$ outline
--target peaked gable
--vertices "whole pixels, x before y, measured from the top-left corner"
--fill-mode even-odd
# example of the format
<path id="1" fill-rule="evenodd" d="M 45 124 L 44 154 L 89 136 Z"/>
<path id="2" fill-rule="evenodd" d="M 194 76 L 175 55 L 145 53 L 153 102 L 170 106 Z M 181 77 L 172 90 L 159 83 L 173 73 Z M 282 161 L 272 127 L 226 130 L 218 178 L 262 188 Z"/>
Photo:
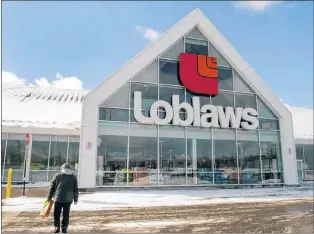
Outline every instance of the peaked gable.
<path id="1" fill-rule="evenodd" d="M 97 142 L 98 134 L 98 122 L 99 106 L 105 101 L 113 95 L 118 93 L 121 88 L 138 75 L 145 69 L 149 68 L 157 58 L 164 54 L 168 51 L 170 55 L 176 57 L 175 49 L 171 52 L 171 48 L 175 45 L 181 46 L 180 42 L 184 36 L 192 37 L 199 37 L 199 31 L 209 43 L 209 47 L 210 54 L 217 56 L 218 64 L 226 67 L 230 67 L 236 72 L 237 76 L 242 78 L 244 82 L 237 84 L 240 89 L 252 90 L 260 99 L 279 119 L 281 144 L 281 154 L 287 159 L 283 161 L 285 170 L 290 169 L 289 173 L 293 175 L 297 173 L 297 169 L 295 163 L 295 153 L 292 122 L 292 117 L 289 111 L 280 100 L 247 63 L 243 59 L 240 55 L 206 17 L 201 13 L 199 9 L 195 9 L 171 28 L 158 39 L 139 53 L 128 62 L 93 91 L 88 94 L 85 98 L 83 104 L 80 152 L 80 162 L 79 166 L 88 162 L 95 172 L 83 177 L 79 181 L 81 187 L 94 185 L 96 176 L 96 159 L 91 164 L 90 159 L 97 154 L 97 145 L 87 148 L 90 142 Z M 285 184 L 295 184 L 295 177 L 291 176 L 285 179 Z M 142 79 L 139 75 L 137 79 Z M 196 28 L 200 31 L 194 30 Z"/>
<path id="2" fill-rule="evenodd" d="M 105 100 L 124 85 L 131 79 L 144 69 L 151 65 L 156 58 L 164 54 L 169 53 L 171 54 L 170 48 L 176 44 L 179 47 L 183 46 L 183 40 L 181 44 L 180 41 L 185 36 L 193 38 L 205 37 L 203 39 L 209 41 L 209 51 L 212 56 L 216 56 L 220 64 L 227 67 L 232 67 L 248 86 L 247 90 L 253 90 L 270 109 L 279 117 L 290 115 L 290 113 L 280 100 L 265 83 L 255 72 L 251 66 L 247 63 L 244 60 L 240 55 L 209 20 L 203 15 L 199 9 L 195 9 L 171 28 L 158 39 L 139 53 L 128 62 L 93 91 L 88 94 L 85 99 L 87 101 L 90 99 L 99 104 Z M 176 54 L 172 54 L 175 60 Z M 96 98 L 101 96 L 101 99 Z M 201 36 L 199 32 L 203 33 Z"/>

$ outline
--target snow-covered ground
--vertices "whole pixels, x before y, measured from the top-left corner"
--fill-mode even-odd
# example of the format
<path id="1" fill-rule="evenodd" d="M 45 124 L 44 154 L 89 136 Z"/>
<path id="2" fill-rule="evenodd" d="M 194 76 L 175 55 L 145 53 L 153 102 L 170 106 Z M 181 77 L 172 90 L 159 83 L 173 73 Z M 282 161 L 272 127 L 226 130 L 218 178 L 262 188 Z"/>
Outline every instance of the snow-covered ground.
<path id="1" fill-rule="evenodd" d="M 285 201 L 299 199 L 313 199 L 313 187 L 302 187 L 300 188 L 267 188 L 245 189 L 231 189 L 201 190 L 184 190 L 162 191 L 155 190 L 139 191 L 126 191 L 104 192 L 99 192 L 91 194 L 82 194 L 79 198 L 78 204 L 73 206 L 72 210 L 80 211 L 112 209 L 116 208 L 137 207 L 162 206 L 200 205 L 205 204 L 232 203 L 258 202 L 279 201 Z M 3 211 L 38 211 L 43 207 L 44 198 L 34 198 L 20 197 L 16 198 L 6 199 L 2 200 L 2 207 Z"/>

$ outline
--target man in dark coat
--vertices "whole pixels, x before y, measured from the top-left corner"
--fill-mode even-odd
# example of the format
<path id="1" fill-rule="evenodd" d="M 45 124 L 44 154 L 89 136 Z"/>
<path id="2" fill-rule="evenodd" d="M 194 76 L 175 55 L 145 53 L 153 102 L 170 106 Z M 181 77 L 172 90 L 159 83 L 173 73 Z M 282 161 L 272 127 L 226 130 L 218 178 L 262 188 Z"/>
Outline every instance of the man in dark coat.
<path id="1" fill-rule="evenodd" d="M 78 187 L 77 178 L 74 174 L 70 169 L 70 165 L 66 162 L 62 167 L 61 172 L 57 173 L 52 180 L 49 188 L 47 200 L 48 203 L 54 196 L 54 225 L 55 229 L 54 233 L 60 233 L 60 220 L 61 210 L 63 214 L 62 225 L 61 224 L 62 233 L 67 233 L 67 230 L 69 222 L 69 218 L 70 208 L 73 201 L 76 205 L 78 201 Z"/>

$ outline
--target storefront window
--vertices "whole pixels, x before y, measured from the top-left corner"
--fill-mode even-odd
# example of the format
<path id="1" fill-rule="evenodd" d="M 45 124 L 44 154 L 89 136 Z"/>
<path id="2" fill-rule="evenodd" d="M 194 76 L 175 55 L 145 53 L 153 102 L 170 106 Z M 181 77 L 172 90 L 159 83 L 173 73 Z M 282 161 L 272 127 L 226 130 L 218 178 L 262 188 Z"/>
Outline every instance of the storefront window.
<path id="1" fill-rule="evenodd" d="M 206 40 L 202 40 L 189 38 L 185 38 L 185 52 L 189 54 L 193 54 L 202 55 L 208 56 L 208 43 Z"/>
<path id="2" fill-rule="evenodd" d="M 128 122 L 129 119 L 128 114 L 129 116 L 129 111 L 126 109 L 116 109 L 106 108 L 100 107 L 99 110 L 99 120 L 114 121 L 119 121 Z"/>
<path id="3" fill-rule="evenodd" d="M 180 85 L 178 77 L 179 71 L 178 66 L 179 68 L 179 63 L 175 61 L 165 60 L 161 60 L 160 58 L 159 63 L 159 83 L 162 84 L 176 85 Z"/>
<path id="4" fill-rule="evenodd" d="M 4 180 L 8 179 L 7 178 L 7 172 L 9 168 L 13 169 L 12 177 L 12 181 L 22 181 L 23 179 L 24 157 L 25 159 L 25 135 L 20 135 L 10 134 L 8 135 L 7 146 L 6 157 L 4 169 Z"/>
<path id="5" fill-rule="evenodd" d="M 296 158 L 300 160 L 304 160 L 303 153 L 303 145 L 296 145 Z"/>
<path id="6" fill-rule="evenodd" d="M 80 138 L 76 136 L 70 136 L 69 139 L 68 162 L 71 166 L 73 171 L 74 170 L 76 171 L 78 170 L 79 156 L 79 152 Z"/>
<path id="7" fill-rule="evenodd" d="M 175 60 L 179 60 L 179 57 L 180 53 L 184 52 L 184 42 L 182 38 L 181 40 L 180 40 L 176 43 L 162 55 L 161 54 L 161 58 Z"/>
<path id="8" fill-rule="evenodd" d="M 164 87 L 160 87 L 159 89 L 160 91 L 159 96 L 159 100 L 163 100 L 169 103 L 170 105 L 172 102 L 172 96 L 175 95 L 179 95 L 179 99 L 180 103 L 183 102 L 185 102 L 185 92 L 183 88 L 178 88 Z"/>
<path id="9" fill-rule="evenodd" d="M 138 74 L 132 79 L 132 82 L 145 82 L 154 83 L 158 83 L 158 60 L 156 60 L 150 65 Z"/>
<path id="10" fill-rule="evenodd" d="M 314 158 L 313 149 L 313 145 L 303 145 L 304 147 L 304 153 L 305 169 L 308 170 L 314 170 L 314 162 L 313 164 Z"/>
<path id="11" fill-rule="evenodd" d="M 156 171 L 157 167 L 157 137 L 138 137 L 132 136 L 130 138 L 129 161 L 129 167 L 133 174 L 133 177 L 131 183 L 135 185 L 144 185 L 153 184 L 154 179 L 156 180 L 157 178 L 150 178 L 151 176 L 155 177 L 157 175 Z"/>
<path id="12" fill-rule="evenodd" d="M 188 145 L 187 159 L 188 165 L 187 170 L 187 184 L 213 184 L 212 156 L 212 152 L 211 129 L 205 129 L 193 127 L 187 127 L 187 137 L 188 137 L 187 141 Z"/>
<path id="13" fill-rule="evenodd" d="M 202 40 L 207 40 L 204 36 L 198 29 L 199 28 L 195 28 L 189 32 L 186 36 L 186 38 L 194 38 Z"/>
<path id="14" fill-rule="evenodd" d="M 228 67 L 232 67 L 230 65 L 216 49 L 210 42 L 209 45 L 209 56 L 213 57 L 217 57 L 217 60 L 218 66 Z"/>
<path id="15" fill-rule="evenodd" d="M 170 126 L 164 126 L 160 128 L 159 148 L 160 156 L 159 154 L 160 172 L 160 184 L 173 185 L 179 185 L 186 184 L 186 149 L 185 136 L 184 129 L 182 128 Z"/>
<path id="16" fill-rule="evenodd" d="M 234 107 L 234 100 L 233 95 L 232 93 L 224 92 L 220 92 L 219 95 L 215 96 L 216 97 L 211 97 L 212 104 L 216 106 L 229 107 Z"/>
<path id="17" fill-rule="evenodd" d="M 274 119 L 265 119 L 259 118 L 259 129 L 266 130 L 279 130 L 279 124 L 278 120 Z"/>
<path id="18" fill-rule="evenodd" d="M 214 184 L 238 184 L 238 179 L 237 156 L 236 147 L 235 134 L 235 130 L 214 130 L 213 136 L 214 142 L 214 170 L 215 168 L 214 175 Z"/>
<path id="19" fill-rule="evenodd" d="M 256 99 L 255 95 L 245 94 L 240 94 L 236 93 L 235 96 L 235 106 L 237 107 L 248 108 L 252 108 L 256 110 L 257 110 Z"/>
<path id="20" fill-rule="evenodd" d="M 232 70 L 233 69 L 229 68 L 218 67 L 218 79 L 219 84 L 218 85 L 220 90 L 233 90 L 233 77 Z"/>
<path id="21" fill-rule="evenodd" d="M 263 183 L 281 183 L 282 181 L 282 168 L 280 144 L 280 136 L 278 132 L 268 131 L 260 131 L 260 141 L 262 165 L 263 175 Z"/>
<path id="22" fill-rule="evenodd" d="M 243 80 L 235 70 L 233 70 L 234 80 L 234 91 L 248 93 L 254 93 L 253 91 Z"/>
<path id="23" fill-rule="evenodd" d="M 260 151 L 258 137 L 258 131 L 253 131 L 237 130 L 237 137 L 238 159 L 240 180 L 239 183 L 242 184 L 254 184 L 261 183 L 261 178 L 260 155 Z"/>
<path id="24" fill-rule="evenodd" d="M 261 118 L 272 118 L 277 119 L 277 118 L 274 114 L 260 99 L 261 98 L 257 98 L 258 115 Z"/>
<path id="25" fill-rule="evenodd" d="M 50 142 L 50 136 L 48 135 L 33 135 L 32 142 L 31 160 L 29 176 L 30 181 L 47 181 L 48 165 L 49 152 Z"/>
<path id="26" fill-rule="evenodd" d="M 192 100 L 193 97 L 195 96 L 199 98 L 200 102 L 200 106 L 202 107 L 202 106 L 207 104 L 211 104 L 211 100 L 209 96 L 208 97 L 206 96 L 198 96 L 193 94 L 186 90 L 186 102 L 192 105 L 193 105 Z"/>
<path id="27" fill-rule="evenodd" d="M 68 137 L 66 136 L 51 136 L 50 159 L 49 157 L 49 169 L 48 176 L 49 182 L 53 177 L 53 176 L 61 170 L 61 166 L 65 163 L 66 163 L 67 158 L 68 146 Z"/>
<path id="28" fill-rule="evenodd" d="M 126 185 L 127 181 L 126 170 L 127 166 L 128 144 L 128 137 L 126 136 L 104 135 L 100 135 L 98 141 L 99 145 L 97 155 L 97 167 L 98 171 L 97 178 L 97 185 Z"/>
<path id="29" fill-rule="evenodd" d="M 115 93 L 102 103 L 100 106 L 104 107 L 119 108 L 128 108 L 129 106 L 129 100 L 130 88 L 130 84 L 128 83 L 121 88 Z"/>
<path id="30" fill-rule="evenodd" d="M 150 110 L 151 106 L 154 102 L 158 100 L 158 89 L 157 85 L 145 84 L 132 83 L 131 86 L 131 92 L 132 90 L 131 97 L 131 102 L 130 106 L 133 110 L 134 106 L 134 92 L 136 91 L 140 91 L 142 94 L 142 109 L 145 110 Z"/>

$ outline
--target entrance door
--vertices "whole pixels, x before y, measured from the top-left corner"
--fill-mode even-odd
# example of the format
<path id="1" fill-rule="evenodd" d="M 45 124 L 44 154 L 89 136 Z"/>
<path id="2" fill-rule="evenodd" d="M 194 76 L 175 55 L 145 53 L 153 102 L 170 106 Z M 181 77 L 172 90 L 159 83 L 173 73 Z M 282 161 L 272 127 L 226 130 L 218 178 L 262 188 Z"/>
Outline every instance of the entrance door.
<path id="1" fill-rule="evenodd" d="M 298 179 L 299 183 L 303 181 L 303 161 L 301 160 L 296 160 L 297 162 Z"/>

